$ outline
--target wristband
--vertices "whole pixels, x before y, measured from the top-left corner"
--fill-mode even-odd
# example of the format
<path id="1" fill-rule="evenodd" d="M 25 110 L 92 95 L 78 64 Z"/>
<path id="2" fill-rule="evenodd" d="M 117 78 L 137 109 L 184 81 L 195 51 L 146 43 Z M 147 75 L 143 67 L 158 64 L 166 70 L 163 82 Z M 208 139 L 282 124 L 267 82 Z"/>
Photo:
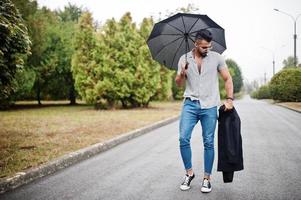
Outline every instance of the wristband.
<path id="1" fill-rule="evenodd" d="M 226 99 L 231 99 L 233 102 L 234 98 L 230 97 L 227 97 Z"/>

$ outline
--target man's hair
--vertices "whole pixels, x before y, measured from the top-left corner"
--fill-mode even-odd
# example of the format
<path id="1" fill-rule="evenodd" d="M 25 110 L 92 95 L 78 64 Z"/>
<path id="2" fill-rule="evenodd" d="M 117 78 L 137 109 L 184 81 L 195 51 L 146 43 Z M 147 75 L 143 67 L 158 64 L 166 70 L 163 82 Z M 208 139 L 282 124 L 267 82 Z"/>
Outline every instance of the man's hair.
<path id="1" fill-rule="evenodd" d="M 201 39 L 208 41 L 206 42 L 211 42 L 212 40 L 212 33 L 208 30 L 204 29 L 202 29 L 198 31 L 195 37 L 195 41 L 198 40 L 203 40 Z"/>

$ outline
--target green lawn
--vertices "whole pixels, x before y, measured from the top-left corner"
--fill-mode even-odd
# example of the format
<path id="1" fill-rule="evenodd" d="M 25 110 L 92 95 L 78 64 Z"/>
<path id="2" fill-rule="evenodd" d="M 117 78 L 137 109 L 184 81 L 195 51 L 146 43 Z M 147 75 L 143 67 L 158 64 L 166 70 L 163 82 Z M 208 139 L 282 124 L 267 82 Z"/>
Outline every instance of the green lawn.
<path id="1" fill-rule="evenodd" d="M 110 139 L 125 132 L 148 125 L 154 122 L 162 120 L 180 114 L 181 106 L 181 101 L 175 102 L 155 102 L 150 104 L 149 108 L 126 109 L 108 110 L 94 110 L 93 106 L 81 105 L 74 106 L 62 105 L 63 101 L 56 105 L 32 106 L 27 102 L 19 102 L 17 108 L 7 111 L 0 112 L 0 176 L 1 178 L 10 176 L 20 171 L 37 166 L 50 160 L 87 146 Z"/>

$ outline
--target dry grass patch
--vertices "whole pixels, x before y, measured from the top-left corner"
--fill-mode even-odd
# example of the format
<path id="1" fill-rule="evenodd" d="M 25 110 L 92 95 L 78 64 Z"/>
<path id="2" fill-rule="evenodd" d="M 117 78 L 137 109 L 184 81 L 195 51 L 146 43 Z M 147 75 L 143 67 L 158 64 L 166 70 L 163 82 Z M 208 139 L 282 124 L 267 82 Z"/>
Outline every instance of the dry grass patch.
<path id="1" fill-rule="evenodd" d="M 10 176 L 17 172 L 31 167 L 35 167 L 50 160 L 84 147 L 110 139 L 125 132 L 127 132 L 173 116 L 179 115 L 181 108 L 181 101 L 176 102 L 157 102 L 151 103 L 149 108 L 128 109 L 108 110 L 96 110 L 91 106 L 82 105 L 72 106 L 49 106 L 38 108 L 39 107 L 17 109 L 9 111 L 0 112 L 0 177 L 5 177 Z"/>
<path id="2" fill-rule="evenodd" d="M 283 103 L 278 103 L 278 104 L 283 106 L 286 107 L 296 110 L 300 111 L 301 113 L 301 102 L 285 102 Z"/>

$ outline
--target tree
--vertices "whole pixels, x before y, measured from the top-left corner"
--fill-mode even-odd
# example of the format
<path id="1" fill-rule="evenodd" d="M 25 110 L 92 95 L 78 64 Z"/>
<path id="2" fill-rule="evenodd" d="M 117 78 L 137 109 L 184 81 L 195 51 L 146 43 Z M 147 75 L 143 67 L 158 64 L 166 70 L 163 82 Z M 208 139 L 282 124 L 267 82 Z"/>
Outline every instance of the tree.
<path id="1" fill-rule="evenodd" d="M 23 69 L 24 59 L 24 55 L 30 54 L 30 38 L 29 40 L 27 29 L 17 9 L 10 0 L 3 0 L 0 4 L 0 44 L 1 42 L 0 50 L 0 78 L 1 76 L 0 85 L 0 108 L 2 109 L 8 107 L 12 100 L 12 96 L 16 89 L 15 76 L 19 69 Z"/>
<path id="2" fill-rule="evenodd" d="M 71 68 L 71 57 L 73 52 L 72 45 L 72 33 L 74 32 L 73 23 L 64 22 L 57 18 L 54 22 L 50 24 L 46 27 L 46 47 L 42 59 L 42 66 L 46 73 L 42 73 L 44 82 L 42 89 L 42 93 L 43 99 L 52 99 L 56 100 L 61 99 L 67 99 L 68 97 L 73 100 L 73 104 L 75 104 L 75 95 L 73 95 L 73 99 L 69 97 L 70 88 L 73 88 L 72 76 L 70 68 Z"/>
<path id="3" fill-rule="evenodd" d="M 227 59 L 226 62 L 227 65 L 230 73 L 232 77 L 234 93 L 236 93 L 240 92 L 243 85 L 243 81 L 242 74 L 240 68 L 236 62 L 232 59 Z M 224 81 L 220 76 L 219 79 L 219 86 L 220 94 L 221 98 L 225 98 L 226 96 L 225 86 Z"/>
<path id="4" fill-rule="evenodd" d="M 181 13 L 197 13 L 201 10 L 194 4 L 188 3 L 186 7 L 180 7 L 175 10 L 176 11 L 170 11 L 168 10 L 164 13 L 166 13 L 165 17 L 167 18 L 175 14 L 180 12 Z M 159 18 L 158 20 L 160 21 L 163 19 Z"/>
<path id="5" fill-rule="evenodd" d="M 76 32 L 75 37 L 74 45 L 75 51 L 72 57 L 72 71 L 75 82 L 75 87 L 78 92 L 83 99 L 88 103 L 95 103 L 97 99 L 97 95 L 95 89 L 95 83 L 97 80 L 94 74 L 96 73 L 95 68 L 96 64 L 94 60 L 93 53 L 95 52 L 96 44 L 94 33 L 93 21 L 91 13 L 85 11 L 80 18 L 79 21 Z"/>
<path id="6" fill-rule="evenodd" d="M 235 93 L 236 93 L 240 92 L 243 85 L 243 81 L 242 74 L 240 68 L 237 63 L 233 60 L 232 59 L 228 59 L 227 58 L 226 63 L 228 67 L 232 72 L 231 74 L 233 82 L 234 92 Z"/>
<path id="7" fill-rule="evenodd" d="M 71 21 L 76 22 L 78 22 L 79 19 L 83 12 L 84 12 L 82 7 L 78 7 L 78 6 L 74 4 L 68 3 L 68 6 L 65 6 L 63 11 L 59 9 L 54 12 L 60 17 L 62 21 L 67 22 Z"/>
<path id="8" fill-rule="evenodd" d="M 159 72 L 160 66 L 152 60 L 147 46 L 145 42 L 145 37 L 147 34 L 147 30 L 149 21 L 145 20 L 141 27 L 141 31 L 139 33 L 129 13 L 126 13 L 118 23 L 113 19 L 108 21 L 103 28 L 100 37 L 99 43 L 103 42 L 101 51 L 97 51 L 107 54 L 106 61 L 102 62 L 99 67 L 101 72 L 100 74 L 103 74 L 97 84 L 97 92 L 100 98 L 106 99 L 112 107 L 116 101 L 120 101 L 123 107 L 132 107 L 147 106 L 149 102 L 156 92 L 159 86 L 160 75 Z"/>
<path id="9" fill-rule="evenodd" d="M 57 17 L 47 8 L 43 7 L 42 9 L 38 9 L 34 14 L 29 16 L 27 21 L 28 27 L 30 31 L 30 35 L 32 42 L 31 50 L 32 48 L 32 54 L 28 58 L 26 64 L 26 68 L 30 69 L 30 70 L 34 71 L 35 75 L 35 79 L 34 83 L 33 88 L 36 94 L 36 98 L 40 106 L 41 104 L 42 95 L 43 89 L 47 84 L 48 80 L 50 79 L 52 74 L 55 70 L 55 66 L 51 64 L 53 64 L 54 53 L 50 55 L 52 42 L 51 38 L 52 36 L 51 29 L 53 25 L 57 23 Z"/>
<path id="10" fill-rule="evenodd" d="M 284 64 L 283 68 L 297 67 L 294 65 L 294 57 L 290 56 L 286 59 L 284 60 L 283 61 L 283 66 Z M 296 62 L 298 66 L 298 58 L 296 58 Z"/>
<path id="11" fill-rule="evenodd" d="M 164 66 L 153 60 L 149 51 L 148 49 L 148 53 L 145 54 L 145 58 L 144 59 L 148 61 L 148 67 L 151 68 L 156 69 L 160 69 L 159 75 L 159 80 L 160 84 L 157 87 L 155 94 L 152 98 L 152 99 L 157 100 L 166 100 L 171 99 L 172 95 L 172 91 L 171 89 L 173 80 L 172 79 L 172 71 L 168 69 Z M 151 32 L 154 25 L 153 19 L 151 18 L 144 18 L 140 26 L 140 34 L 144 39 L 146 42 Z M 142 45 L 146 46 L 146 43 Z"/>
<path id="12" fill-rule="evenodd" d="M 56 15 L 60 17 L 60 22 L 59 29 L 62 45 L 61 43 L 61 48 L 57 48 L 58 52 L 59 62 L 57 66 L 56 72 L 57 72 L 56 76 L 62 77 L 62 83 L 60 80 L 60 86 L 63 82 L 66 88 L 67 95 L 70 101 L 70 105 L 76 104 L 76 91 L 74 85 L 74 81 L 71 70 L 71 60 L 74 53 L 73 41 L 73 37 L 75 33 L 75 27 L 78 22 L 80 16 L 83 12 L 82 8 L 75 5 L 69 3 L 67 7 L 66 5 L 63 10 L 55 11 Z"/>
<path id="13" fill-rule="evenodd" d="M 134 83 L 134 87 L 132 91 L 134 97 L 135 103 L 131 106 L 135 106 L 135 104 L 138 106 L 147 106 L 152 99 L 157 93 L 160 88 L 160 86 L 164 86 L 167 81 L 168 84 L 169 79 L 164 82 L 161 77 L 160 74 L 161 65 L 157 63 L 157 62 L 153 60 L 147 45 L 146 42 L 147 39 L 153 26 L 153 20 L 150 18 L 144 18 L 141 25 L 139 31 L 134 27 L 133 31 L 137 33 L 133 40 L 133 42 L 136 46 L 138 56 L 136 61 L 139 67 L 137 69 L 135 75 L 139 81 Z M 163 89 L 161 94 L 168 96 L 172 93 L 167 94 L 166 89 Z M 168 87 L 167 91 L 172 91 Z M 167 98 L 169 97 L 164 97 Z"/>
<path id="14" fill-rule="evenodd" d="M 77 6 L 70 4 L 63 9 L 65 10 L 58 10 L 53 12 L 45 8 L 37 9 L 37 1 L 23 0 L 14 0 L 15 3 L 21 11 L 22 15 L 26 19 L 26 23 L 30 31 L 30 37 L 33 42 L 32 47 L 33 54 L 28 59 L 25 63 L 25 70 L 20 71 L 18 74 L 18 89 L 15 99 L 34 98 L 34 89 L 39 103 L 41 99 L 64 99 L 69 98 L 71 104 L 75 104 L 76 94 L 74 87 L 74 82 L 71 71 L 71 58 L 74 51 L 72 44 L 73 37 L 75 30 L 75 25 L 82 10 Z"/>
<path id="15" fill-rule="evenodd" d="M 80 94 L 87 102 L 96 104 L 101 107 L 105 106 L 114 107 L 119 101 L 125 107 L 132 107 L 147 106 L 152 97 L 154 96 L 159 86 L 160 76 L 159 72 L 160 66 L 152 60 L 143 36 L 146 26 L 139 32 L 136 26 L 132 21 L 130 13 L 126 13 L 118 22 L 113 19 L 107 21 L 97 34 L 94 31 L 93 21 L 90 15 L 84 15 L 80 18 L 79 27 L 76 36 L 76 52 L 73 58 L 72 65 L 72 69 L 75 80 L 76 88 Z"/>
<path id="16" fill-rule="evenodd" d="M 26 25 L 30 16 L 32 16 L 38 9 L 38 4 L 36 0 L 12 0 L 13 3 L 18 10 L 21 16 L 25 23 Z"/>
<path id="17" fill-rule="evenodd" d="M 187 7 L 183 7 L 176 9 L 176 12 L 189 13 L 195 13 L 199 12 L 199 8 L 197 7 L 196 6 L 196 5 L 190 3 L 186 5 L 188 6 Z"/>
<path id="18" fill-rule="evenodd" d="M 23 68 L 17 71 L 16 76 L 15 83 L 16 87 L 14 95 L 12 96 L 13 100 L 26 99 L 30 99 L 34 96 L 33 89 L 34 84 L 36 76 L 34 70 L 30 68 L 27 62 L 27 57 L 24 57 L 24 63 Z M 31 46 L 31 52 L 32 50 L 32 43 L 34 42 L 32 39 L 32 35 L 33 31 L 28 22 L 30 18 L 34 15 L 38 8 L 37 2 L 34 0 L 12 0 L 13 3 L 19 11 L 21 16 L 23 19 L 26 26 L 28 30 L 29 38 L 32 41 Z"/>
<path id="19" fill-rule="evenodd" d="M 173 72 L 172 79 L 171 78 L 172 84 L 172 96 L 174 100 L 179 100 L 183 98 L 184 91 L 185 87 L 184 86 L 180 86 L 180 87 L 176 84 L 175 80 L 177 72 Z"/>

